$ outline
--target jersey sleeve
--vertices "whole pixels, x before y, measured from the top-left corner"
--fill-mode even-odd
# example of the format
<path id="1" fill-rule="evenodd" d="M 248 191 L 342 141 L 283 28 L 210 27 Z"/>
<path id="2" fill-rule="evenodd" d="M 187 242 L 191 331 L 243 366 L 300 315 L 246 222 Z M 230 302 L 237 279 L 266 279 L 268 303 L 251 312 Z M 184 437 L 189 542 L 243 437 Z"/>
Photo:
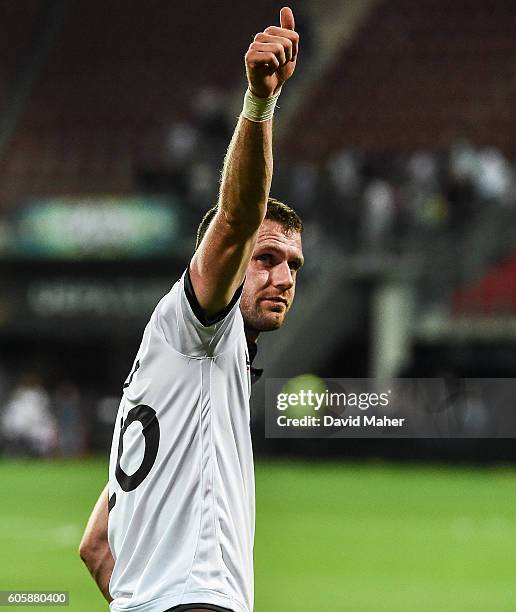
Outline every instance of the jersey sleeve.
<path id="1" fill-rule="evenodd" d="M 171 290 L 158 304 L 151 318 L 151 324 L 164 338 L 169 345 L 177 351 L 185 355 L 198 358 L 214 356 L 228 349 L 236 340 L 238 334 L 243 331 L 243 321 L 240 313 L 239 306 L 243 284 L 239 288 L 228 305 L 220 313 L 208 318 L 199 304 L 192 285 L 188 268 Z"/>

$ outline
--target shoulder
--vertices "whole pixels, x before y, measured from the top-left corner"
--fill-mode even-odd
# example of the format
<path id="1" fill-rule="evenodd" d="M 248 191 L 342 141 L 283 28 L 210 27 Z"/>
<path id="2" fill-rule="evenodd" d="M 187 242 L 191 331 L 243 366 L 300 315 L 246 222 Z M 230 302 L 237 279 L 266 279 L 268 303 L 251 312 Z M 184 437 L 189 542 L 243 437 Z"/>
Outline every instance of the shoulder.
<path id="1" fill-rule="evenodd" d="M 187 268 L 180 278 L 158 304 L 151 318 L 151 326 L 158 331 L 166 342 L 177 351 L 185 355 L 195 357 L 210 357 L 227 350 L 239 334 L 243 334 L 243 322 L 239 307 L 242 287 L 238 289 L 230 303 L 220 312 L 211 317 L 206 317 L 198 302 L 190 280 Z"/>

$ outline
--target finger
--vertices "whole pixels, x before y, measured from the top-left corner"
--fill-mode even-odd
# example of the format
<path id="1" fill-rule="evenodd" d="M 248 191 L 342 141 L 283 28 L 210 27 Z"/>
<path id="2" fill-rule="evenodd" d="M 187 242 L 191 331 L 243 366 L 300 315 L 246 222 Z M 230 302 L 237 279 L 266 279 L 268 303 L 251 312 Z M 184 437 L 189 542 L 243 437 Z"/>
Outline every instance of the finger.
<path id="1" fill-rule="evenodd" d="M 272 75 L 280 66 L 277 56 L 272 52 L 266 52 L 255 50 L 249 50 L 246 56 L 246 63 L 249 67 L 254 68 L 263 67 L 268 74 Z"/>
<path id="2" fill-rule="evenodd" d="M 290 30 L 295 30 L 295 22 L 293 13 L 290 7 L 283 7 L 280 12 L 280 21 L 281 27 Z"/>
<path id="3" fill-rule="evenodd" d="M 293 30 L 289 30 L 275 26 L 268 26 L 264 31 L 265 34 L 287 38 L 292 41 L 293 47 L 293 51 L 292 60 L 296 59 L 298 51 L 299 39 L 299 34 Z"/>
<path id="4" fill-rule="evenodd" d="M 253 42 L 250 47 L 250 51 L 259 51 L 263 53 L 273 53 L 278 60 L 280 66 L 284 66 L 287 62 L 285 50 L 282 44 L 278 43 L 271 43 Z"/>
<path id="5" fill-rule="evenodd" d="M 293 44 L 291 40 L 287 38 L 280 36 L 273 36 L 262 32 L 257 34 L 254 39 L 255 41 L 263 43 L 278 43 L 282 45 L 285 51 L 286 62 L 288 62 L 292 59 L 293 55 Z"/>

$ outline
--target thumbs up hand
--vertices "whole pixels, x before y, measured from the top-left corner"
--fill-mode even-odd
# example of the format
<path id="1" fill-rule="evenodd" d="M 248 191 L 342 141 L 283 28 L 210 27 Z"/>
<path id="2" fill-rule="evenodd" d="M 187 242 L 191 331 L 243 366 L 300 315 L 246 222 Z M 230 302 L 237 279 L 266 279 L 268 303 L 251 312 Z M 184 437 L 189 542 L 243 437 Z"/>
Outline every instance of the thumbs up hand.
<path id="1" fill-rule="evenodd" d="M 245 56 L 246 71 L 250 92 L 259 97 L 266 98 L 274 95 L 279 92 L 284 83 L 292 76 L 295 70 L 299 45 L 299 36 L 295 30 L 295 21 L 291 8 L 285 7 L 280 10 L 280 26 L 270 26 L 255 36 Z"/>

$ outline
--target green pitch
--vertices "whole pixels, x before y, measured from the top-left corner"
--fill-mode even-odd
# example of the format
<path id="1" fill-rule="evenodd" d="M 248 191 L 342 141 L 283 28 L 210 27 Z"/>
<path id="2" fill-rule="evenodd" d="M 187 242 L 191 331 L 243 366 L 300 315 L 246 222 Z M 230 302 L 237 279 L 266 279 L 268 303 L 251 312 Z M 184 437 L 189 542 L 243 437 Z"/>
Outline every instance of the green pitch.
<path id="1" fill-rule="evenodd" d="M 516 612 L 516 471 L 502 468 L 477 470 L 328 463 L 319 464 L 274 462 L 257 464 L 256 612 Z M 0 462 L 0 475 L 3 492 L 0 508 L 0 590 L 69 590 L 72 611 L 86 612 L 107 609 L 75 552 L 84 524 L 107 475 L 105 463 L 98 461 L 64 462 L 5 462 Z"/>

